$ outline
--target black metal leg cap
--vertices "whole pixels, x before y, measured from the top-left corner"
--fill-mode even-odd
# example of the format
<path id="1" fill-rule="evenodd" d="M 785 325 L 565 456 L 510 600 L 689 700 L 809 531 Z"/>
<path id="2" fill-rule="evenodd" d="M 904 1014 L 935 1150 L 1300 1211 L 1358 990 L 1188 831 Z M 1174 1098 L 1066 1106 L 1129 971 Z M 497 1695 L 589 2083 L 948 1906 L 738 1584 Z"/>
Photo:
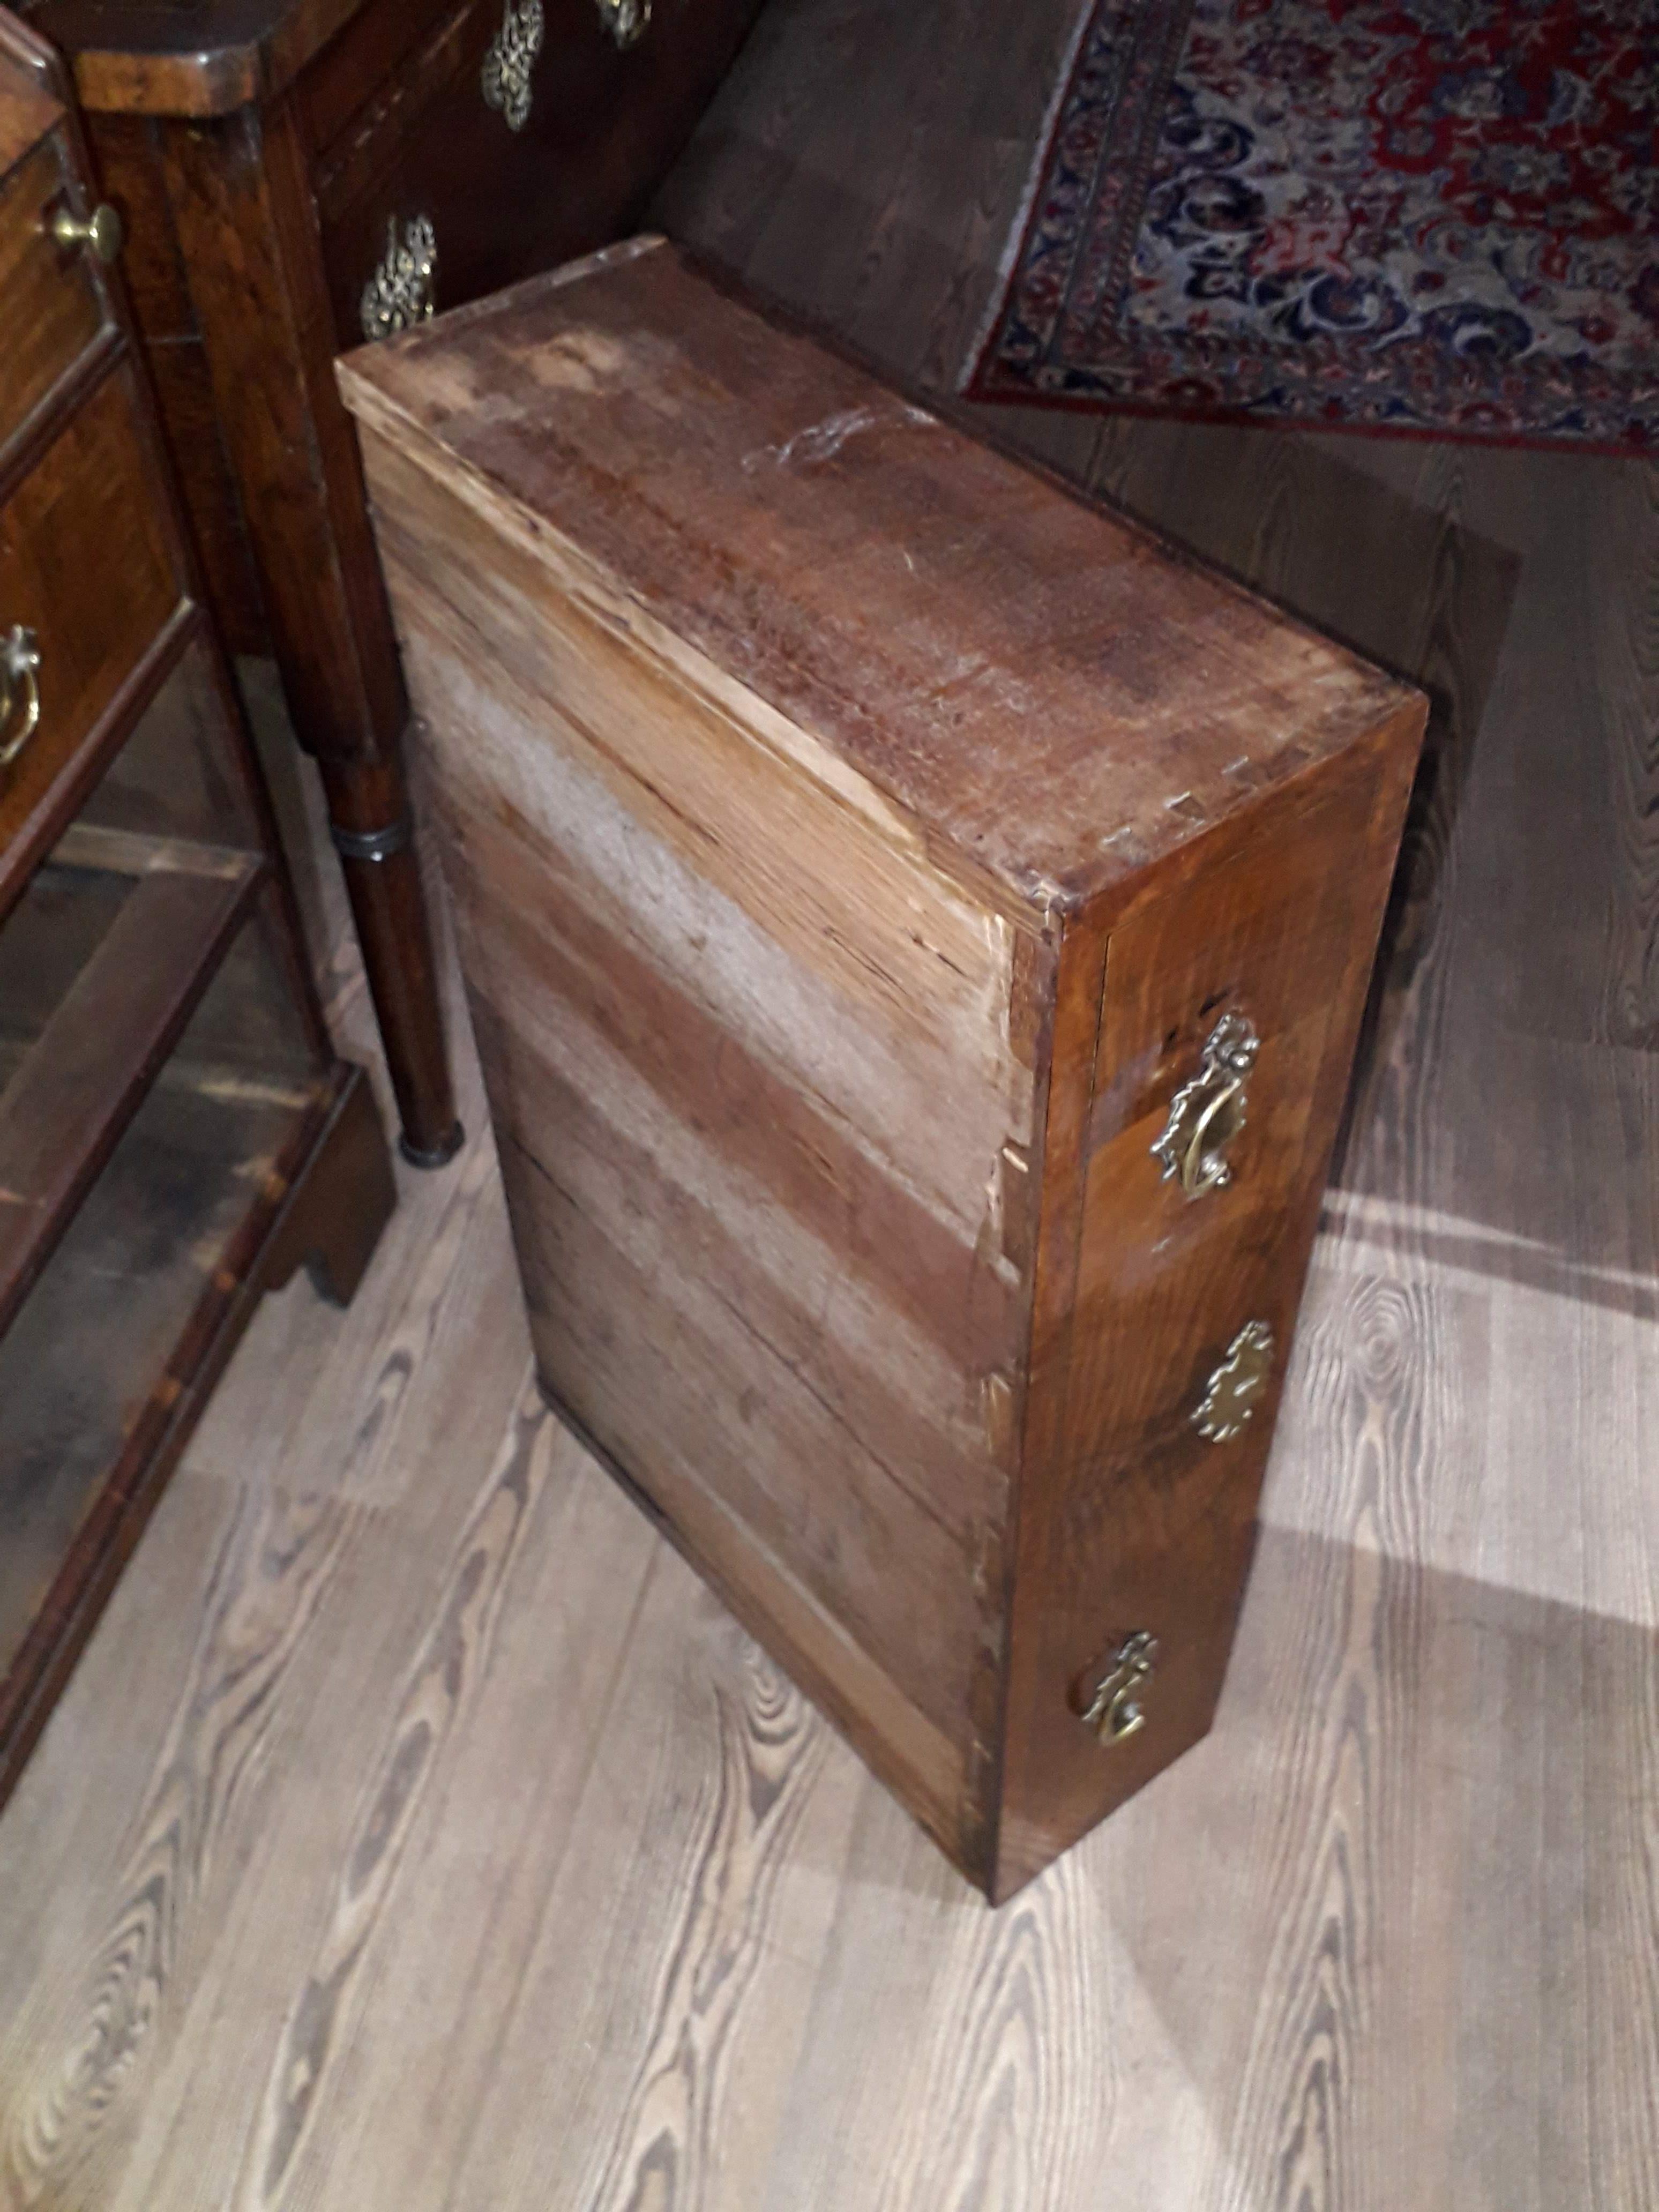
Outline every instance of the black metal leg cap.
<path id="1" fill-rule="evenodd" d="M 400 1133 L 398 1141 L 399 1153 L 405 1162 L 416 1169 L 433 1170 L 445 1166 L 454 1158 L 465 1141 L 465 1131 L 459 1118 L 437 1146 L 428 1149 L 413 1145 L 405 1133 Z"/>

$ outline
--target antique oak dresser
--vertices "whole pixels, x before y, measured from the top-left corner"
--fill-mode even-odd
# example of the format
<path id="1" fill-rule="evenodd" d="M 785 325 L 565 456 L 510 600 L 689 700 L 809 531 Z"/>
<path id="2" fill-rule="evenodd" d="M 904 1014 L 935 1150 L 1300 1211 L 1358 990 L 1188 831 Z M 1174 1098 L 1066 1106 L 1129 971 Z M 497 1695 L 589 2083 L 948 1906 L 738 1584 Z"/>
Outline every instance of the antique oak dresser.
<path id="1" fill-rule="evenodd" d="M 759 0 L 34 0 L 30 20 L 72 58 L 104 191 L 128 225 L 127 276 L 220 626 L 234 653 L 275 652 L 295 728 L 320 769 L 411 1160 L 440 1164 L 459 1141 L 400 750 L 406 705 L 366 517 L 356 453 L 331 375 L 334 354 L 599 246 L 630 228 L 731 60 Z"/>
<path id="2" fill-rule="evenodd" d="M 672 246 L 641 240 L 343 362 L 440 822 L 544 1385 L 964 1870 L 1000 1900 L 1206 1730 L 1222 1685 L 1276 1406 L 1425 714 L 1420 696 L 940 421 L 706 278 Z"/>
<path id="3" fill-rule="evenodd" d="M 307 1261 L 337 1299 L 351 1295 L 394 1200 L 390 1158 L 366 1076 L 333 1055 L 305 966 L 293 901 L 225 659 L 207 617 L 118 279 L 120 223 L 89 195 L 83 150 L 53 56 L 15 19 L 0 11 L 0 1799 L 8 1790 L 257 1299 Z"/>

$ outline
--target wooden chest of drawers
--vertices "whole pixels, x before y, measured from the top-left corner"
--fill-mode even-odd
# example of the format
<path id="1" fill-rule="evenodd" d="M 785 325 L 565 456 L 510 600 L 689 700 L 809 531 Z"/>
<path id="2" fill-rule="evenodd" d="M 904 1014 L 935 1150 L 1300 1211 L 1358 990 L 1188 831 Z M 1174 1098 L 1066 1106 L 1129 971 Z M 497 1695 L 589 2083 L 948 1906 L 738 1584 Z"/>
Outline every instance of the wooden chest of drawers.
<path id="1" fill-rule="evenodd" d="M 394 1200 L 389 1159 L 365 1072 L 335 1058 L 305 967 L 293 902 L 224 658 L 205 613 L 116 274 L 100 261 L 118 243 L 109 210 L 91 207 L 79 133 L 54 56 L 0 9 L 0 1797 L 3 1801 L 260 1295 L 308 1262 L 336 1297 L 349 1297 Z"/>
<path id="2" fill-rule="evenodd" d="M 411 1160 L 440 1166 L 459 1143 L 400 751 L 406 705 L 366 516 L 357 456 L 331 374 L 336 352 L 588 251 L 631 228 L 734 55 L 760 0 L 33 0 L 32 20 L 72 58 L 105 191 L 127 222 L 125 266 L 216 617 L 233 652 L 276 654 L 294 727 L 320 769 Z"/>
<path id="3" fill-rule="evenodd" d="M 1223 1680 L 1279 1387 L 1424 720 L 1421 697 L 896 396 L 703 278 L 670 246 L 641 240 L 343 364 L 418 717 L 429 745 L 470 988 L 544 1384 L 969 1875 L 1000 1899 L 1206 1730 Z"/>

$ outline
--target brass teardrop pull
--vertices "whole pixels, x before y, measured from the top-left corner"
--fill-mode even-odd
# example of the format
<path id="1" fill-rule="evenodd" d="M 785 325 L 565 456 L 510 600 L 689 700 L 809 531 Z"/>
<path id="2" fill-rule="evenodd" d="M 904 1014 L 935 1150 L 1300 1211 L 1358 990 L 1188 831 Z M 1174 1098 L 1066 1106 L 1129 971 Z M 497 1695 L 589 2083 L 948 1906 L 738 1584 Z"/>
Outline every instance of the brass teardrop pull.
<path id="1" fill-rule="evenodd" d="M 521 131 L 532 109 L 532 72 L 544 39 L 544 21 L 542 0 L 504 0 L 502 22 L 485 56 L 481 72 L 481 93 L 486 104 L 500 112 L 509 131 Z"/>
<path id="2" fill-rule="evenodd" d="M 15 624 L 0 637 L 0 769 L 8 766 L 22 752 L 40 725 L 41 709 L 39 675 L 42 659 L 35 632 L 21 624 Z"/>
<path id="3" fill-rule="evenodd" d="M 1259 1037 L 1251 1022 L 1243 1013 L 1231 1012 L 1224 1016 L 1205 1044 L 1200 1072 L 1174 1095 L 1164 1129 L 1150 1149 L 1163 1164 L 1163 1180 L 1178 1179 L 1189 1200 L 1227 1186 L 1232 1178 L 1228 1151 L 1246 1124 L 1246 1083 L 1259 1051 Z"/>
<path id="4" fill-rule="evenodd" d="M 1079 1716 L 1103 1747 L 1110 1747 L 1138 1734 L 1147 1720 L 1142 1696 L 1152 1680 L 1158 1649 L 1156 1639 L 1146 1631 L 1132 1632 L 1119 1648 L 1113 1662 Z"/>
<path id="5" fill-rule="evenodd" d="M 434 316 L 438 245 L 431 217 L 419 214 L 401 225 L 395 215 L 389 218 L 386 252 L 366 285 L 360 301 L 360 320 L 365 340 L 374 343 L 407 330 Z"/>

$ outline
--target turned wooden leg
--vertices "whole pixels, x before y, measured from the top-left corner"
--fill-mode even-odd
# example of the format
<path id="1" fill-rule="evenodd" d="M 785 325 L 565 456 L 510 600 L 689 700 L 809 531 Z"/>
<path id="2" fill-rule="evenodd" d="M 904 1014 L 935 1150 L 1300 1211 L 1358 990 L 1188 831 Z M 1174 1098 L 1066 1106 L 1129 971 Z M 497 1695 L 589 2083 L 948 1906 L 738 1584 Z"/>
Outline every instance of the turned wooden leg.
<path id="1" fill-rule="evenodd" d="M 425 1168 L 439 1167 L 453 1157 L 465 1134 L 456 1112 L 441 1023 L 435 957 L 412 833 L 406 781 L 399 762 L 346 766 L 319 761 L 334 843 L 339 854 L 402 1124 L 398 1149 L 410 1164 Z"/>
<path id="2" fill-rule="evenodd" d="M 444 1041 L 432 936 L 414 850 L 400 745 L 407 708 L 368 517 L 355 438 L 333 382 L 336 337 L 300 130 L 289 97 L 199 123 L 169 119 L 161 126 L 161 167 L 213 388 L 218 430 L 236 484 L 270 637 L 296 734 L 319 767 L 403 1127 L 399 1147 L 413 1164 L 434 1168 L 453 1158 L 461 1140 Z"/>

